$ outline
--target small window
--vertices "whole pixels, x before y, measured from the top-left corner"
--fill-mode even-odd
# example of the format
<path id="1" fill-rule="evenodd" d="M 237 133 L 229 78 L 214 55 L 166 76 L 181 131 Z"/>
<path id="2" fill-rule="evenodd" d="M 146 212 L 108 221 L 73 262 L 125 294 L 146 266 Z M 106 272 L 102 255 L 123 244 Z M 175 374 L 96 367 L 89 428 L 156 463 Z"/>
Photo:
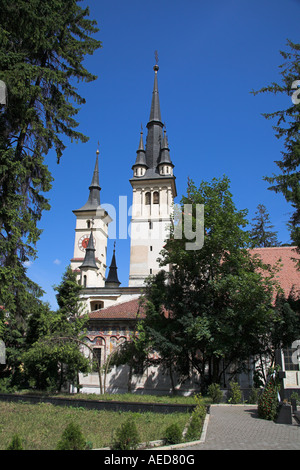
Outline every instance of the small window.
<path id="1" fill-rule="evenodd" d="M 151 203 L 151 193 L 149 192 L 148 191 L 145 195 L 145 203 L 146 205 L 150 205 Z"/>
<path id="2" fill-rule="evenodd" d="M 88 276 L 84 275 L 83 284 L 84 287 L 88 286 L 87 285 L 87 277 Z"/>
<path id="3" fill-rule="evenodd" d="M 153 194 L 153 204 L 159 204 L 159 192 L 157 191 L 156 190 Z"/>
<path id="4" fill-rule="evenodd" d="M 90 229 L 91 221 L 89 220 L 87 220 L 87 228 Z"/>
<path id="5" fill-rule="evenodd" d="M 152 268 L 150 268 L 150 273 L 152 276 Z"/>
<path id="6" fill-rule="evenodd" d="M 150 251 L 154 250 L 153 249 L 152 245 L 151 247 L 150 245 Z"/>
<path id="7" fill-rule="evenodd" d="M 101 355 L 102 349 L 100 348 L 95 348 L 97 347 L 93 348 L 93 371 L 97 372 L 100 366 L 101 368 Z"/>
<path id="8" fill-rule="evenodd" d="M 98 302 L 92 302 L 91 305 L 91 311 L 99 310 L 104 307 L 104 302 L 100 301 L 96 301 Z"/>
<path id="9" fill-rule="evenodd" d="M 153 228 L 153 224 L 150 220 L 149 222 L 149 229 L 152 230 Z"/>

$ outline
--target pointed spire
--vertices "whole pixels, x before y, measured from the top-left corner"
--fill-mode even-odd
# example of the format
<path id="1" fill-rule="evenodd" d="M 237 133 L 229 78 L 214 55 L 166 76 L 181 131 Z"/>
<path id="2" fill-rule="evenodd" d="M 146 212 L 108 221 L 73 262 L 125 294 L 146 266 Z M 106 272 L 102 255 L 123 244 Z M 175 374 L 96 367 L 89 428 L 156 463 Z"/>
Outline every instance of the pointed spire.
<path id="1" fill-rule="evenodd" d="M 144 150 L 143 135 L 143 128 L 141 123 L 140 141 L 138 151 L 142 151 L 142 152 L 146 151 Z"/>
<path id="2" fill-rule="evenodd" d="M 164 136 L 162 145 L 160 158 L 159 163 L 160 164 L 168 164 L 172 166 L 173 166 L 172 162 L 171 161 L 169 150 L 168 141 L 166 133 L 166 130 L 164 130 Z"/>
<path id="3" fill-rule="evenodd" d="M 153 89 L 151 106 L 150 113 L 149 122 L 148 124 L 153 121 L 161 122 L 160 102 L 159 99 L 158 86 L 157 73 L 159 69 L 158 64 L 153 67 L 154 72 L 155 72 Z"/>
<path id="4" fill-rule="evenodd" d="M 114 242 L 114 247 L 113 254 L 110 267 L 109 270 L 108 276 L 105 283 L 105 287 L 117 287 L 121 284 L 118 278 L 117 271 L 117 267 L 115 253 L 115 244 Z"/>
<path id="5" fill-rule="evenodd" d="M 95 252 L 94 241 L 93 236 L 91 231 L 88 244 L 85 253 L 85 257 L 83 262 L 80 268 L 87 268 L 98 269 L 95 258 Z"/>
<path id="6" fill-rule="evenodd" d="M 145 152 L 143 140 L 143 132 L 141 129 L 140 138 L 139 147 L 136 153 L 137 153 L 136 161 L 132 168 L 133 170 L 135 166 L 142 166 L 147 167 L 145 155 Z"/>
<path id="7" fill-rule="evenodd" d="M 161 119 L 160 104 L 159 99 L 158 86 L 157 73 L 159 69 L 157 63 L 153 68 L 155 73 L 154 80 L 154 85 L 153 89 L 151 107 L 149 121 L 147 125 L 148 132 L 146 144 L 146 162 L 148 166 L 152 171 L 152 173 L 155 173 L 157 165 L 160 152 L 161 140 L 161 133 L 163 126 Z"/>
<path id="8" fill-rule="evenodd" d="M 145 150 L 143 140 L 141 135 L 139 148 L 137 152 L 136 161 L 132 168 L 135 170 L 131 182 L 139 178 L 145 180 L 149 180 L 165 178 L 171 178 L 174 180 L 173 172 L 164 172 L 160 166 L 160 163 L 164 163 L 171 167 L 173 167 L 170 157 L 167 136 L 163 132 L 164 125 L 161 119 L 160 105 L 158 89 L 158 81 L 157 77 L 159 68 L 157 63 L 158 59 L 157 52 L 155 52 L 155 58 L 156 62 L 153 68 L 154 72 L 154 82 L 149 120 L 147 124 L 147 134 Z M 135 167 L 144 165 L 144 170 L 139 172 L 139 170 Z"/>
<path id="9" fill-rule="evenodd" d="M 101 188 L 99 184 L 99 164 L 98 159 L 99 153 L 99 149 L 97 149 L 96 154 L 96 160 L 92 179 L 91 184 L 89 187 L 89 191 L 90 191 L 88 200 L 84 206 L 80 209 L 78 210 L 93 210 L 97 209 L 100 205 L 100 194 Z"/>

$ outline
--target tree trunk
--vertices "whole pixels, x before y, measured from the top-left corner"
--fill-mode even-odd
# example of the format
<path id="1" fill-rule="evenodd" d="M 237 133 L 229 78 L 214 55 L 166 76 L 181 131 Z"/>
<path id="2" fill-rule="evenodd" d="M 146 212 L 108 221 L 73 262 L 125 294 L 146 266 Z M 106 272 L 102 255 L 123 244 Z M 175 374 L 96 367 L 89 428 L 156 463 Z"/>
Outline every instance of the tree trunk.
<path id="1" fill-rule="evenodd" d="M 213 356 L 212 361 L 213 362 L 212 367 L 213 367 L 212 374 L 212 383 L 219 383 L 219 375 L 220 359 L 216 358 L 218 357 Z"/>
<path id="2" fill-rule="evenodd" d="M 131 393 L 132 391 L 132 373 L 133 369 L 132 364 L 129 364 L 129 368 L 128 379 L 127 385 L 128 393 Z"/>

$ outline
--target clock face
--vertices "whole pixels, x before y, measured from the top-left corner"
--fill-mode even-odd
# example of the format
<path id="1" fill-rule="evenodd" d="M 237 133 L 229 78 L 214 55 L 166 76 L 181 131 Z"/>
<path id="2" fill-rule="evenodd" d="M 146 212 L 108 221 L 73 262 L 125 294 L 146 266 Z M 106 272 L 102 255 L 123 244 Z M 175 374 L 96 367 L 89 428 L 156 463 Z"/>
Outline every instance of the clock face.
<path id="1" fill-rule="evenodd" d="M 89 234 L 85 234 L 87 235 L 84 235 L 79 239 L 78 244 L 80 250 L 83 251 L 87 248 L 89 240 Z M 93 236 L 94 245 L 95 247 L 95 239 Z"/>

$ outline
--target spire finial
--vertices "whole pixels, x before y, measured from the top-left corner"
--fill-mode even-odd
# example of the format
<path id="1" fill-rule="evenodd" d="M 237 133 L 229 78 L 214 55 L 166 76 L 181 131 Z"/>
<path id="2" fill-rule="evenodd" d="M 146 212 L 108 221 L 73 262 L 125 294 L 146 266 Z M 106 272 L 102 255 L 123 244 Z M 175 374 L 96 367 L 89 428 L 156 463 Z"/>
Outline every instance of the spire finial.
<path id="1" fill-rule="evenodd" d="M 96 154 L 99 155 L 99 139 L 98 141 L 98 145 L 97 149 Z"/>
<path id="2" fill-rule="evenodd" d="M 153 68 L 156 73 L 159 69 L 158 62 L 159 58 L 158 60 L 158 53 L 156 49 L 154 53 L 155 59 L 155 66 Z"/>

